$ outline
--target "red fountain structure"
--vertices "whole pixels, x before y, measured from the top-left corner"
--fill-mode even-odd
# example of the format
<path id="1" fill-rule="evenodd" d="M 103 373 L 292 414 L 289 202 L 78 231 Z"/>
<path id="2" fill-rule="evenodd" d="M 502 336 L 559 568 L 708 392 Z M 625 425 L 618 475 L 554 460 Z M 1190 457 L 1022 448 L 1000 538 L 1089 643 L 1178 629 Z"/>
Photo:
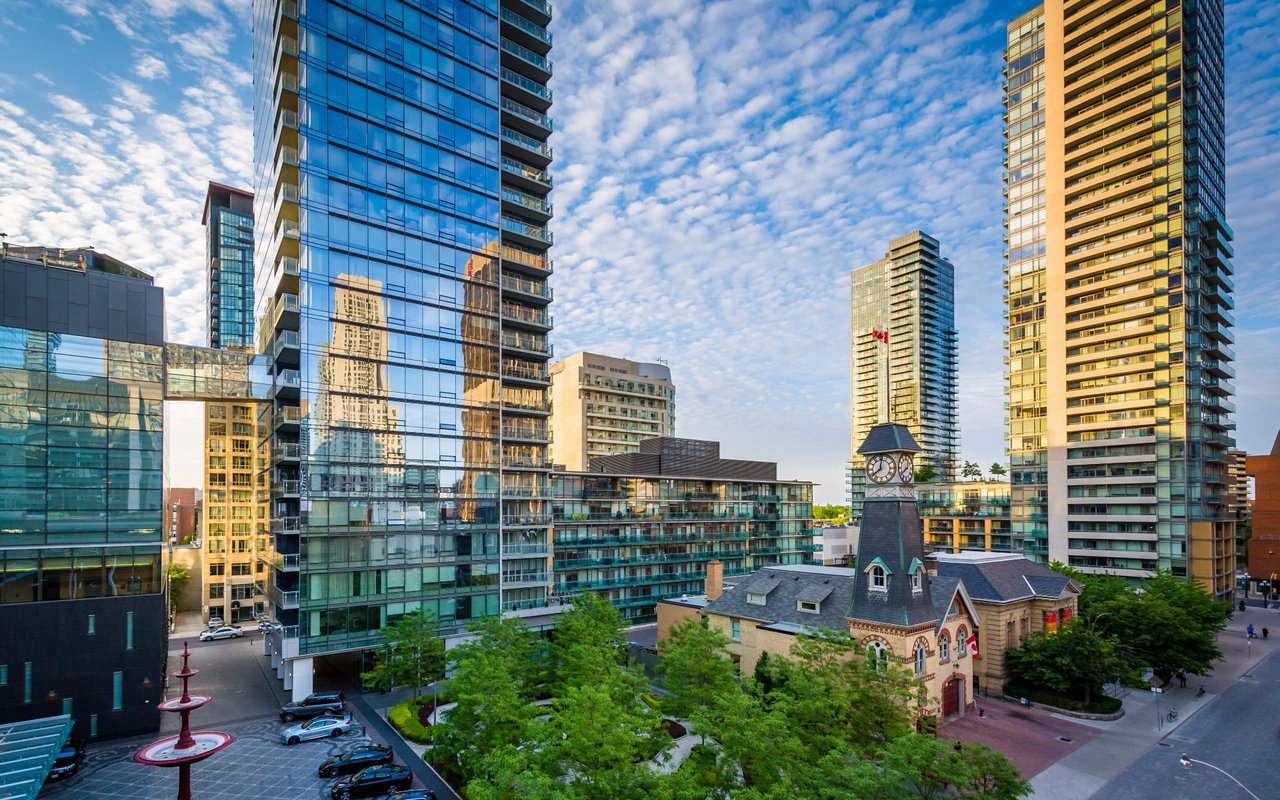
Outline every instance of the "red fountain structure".
<path id="1" fill-rule="evenodd" d="M 235 740 L 231 734 L 219 731 L 190 731 L 189 713 L 211 701 L 211 696 L 190 695 L 187 682 L 200 671 L 188 667 L 189 649 L 184 641 L 182 670 L 173 674 L 182 680 L 183 688 L 181 698 L 164 701 L 157 707 L 163 711 L 181 713 L 181 729 L 178 735 L 165 738 L 149 744 L 135 753 L 133 759 L 138 763 L 153 766 L 179 768 L 179 786 L 177 800 L 192 800 L 190 780 L 191 765 L 208 757 L 230 745 Z"/>

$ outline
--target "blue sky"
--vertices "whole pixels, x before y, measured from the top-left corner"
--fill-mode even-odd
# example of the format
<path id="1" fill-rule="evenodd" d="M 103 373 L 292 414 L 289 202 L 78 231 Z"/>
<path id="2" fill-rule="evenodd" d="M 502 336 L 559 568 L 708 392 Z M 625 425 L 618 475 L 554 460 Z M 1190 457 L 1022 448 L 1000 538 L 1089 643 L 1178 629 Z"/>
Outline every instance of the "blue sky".
<path id="1" fill-rule="evenodd" d="M 986 465 L 1003 458 L 1000 57 L 1005 21 L 1032 3 L 941 2 L 565 0 L 556 3 L 555 58 L 555 345 L 562 356 L 580 349 L 671 364 L 678 390 L 678 435 L 722 440 L 725 457 L 777 460 L 782 476 L 817 481 L 819 501 L 842 501 L 848 442 L 848 271 L 880 257 L 890 238 L 919 227 L 937 237 L 957 269 L 957 315 L 961 347 L 961 424 L 964 457 Z M 3 0 L 0 11 L 0 227 L 13 243 L 92 245 L 153 273 L 167 290 L 169 337 L 203 344 L 205 319 L 200 211 L 207 180 L 251 186 L 250 0 Z M 1263 0 L 1227 2 L 1229 221 L 1236 231 L 1239 444 L 1254 452 L 1269 450 L 1279 425 L 1280 249 L 1274 229 L 1280 185 L 1280 4 Z M 176 485 L 199 485 L 198 446 L 174 435 L 168 477 Z"/>

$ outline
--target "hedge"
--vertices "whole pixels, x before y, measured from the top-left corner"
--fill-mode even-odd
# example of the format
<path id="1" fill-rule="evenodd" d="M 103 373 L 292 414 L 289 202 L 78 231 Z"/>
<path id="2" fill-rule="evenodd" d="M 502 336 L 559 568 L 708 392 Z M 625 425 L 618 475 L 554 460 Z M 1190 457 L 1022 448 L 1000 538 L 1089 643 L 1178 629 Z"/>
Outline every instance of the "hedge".
<path id="1" fill-rule="evenodd" d="M 388 713 L 388 720 L 398 733 L 406 739 L 419 744 L 430 744 L 432 740 L 432 733 L 430 729 L 419 721 L 419 709 L 425 702 L 429 702 L 429 696 L 415 699 L 409 699 L 392 707 Z"/>
<path id="2" fill-rule="evenodd" d="M 1004 686 L 1004 695 L 1014 697 L 1025 697 L 1034 702 L 1070 711 L 1097 714 L 1111 714 L 1121 710 L 1123 703 L 1119 698 L 1101 694 L 1095 697 L 1091 703 L 1085 703 L 1082 699 L 1043 688 L 1031 688 L 1007 682 Z"/>

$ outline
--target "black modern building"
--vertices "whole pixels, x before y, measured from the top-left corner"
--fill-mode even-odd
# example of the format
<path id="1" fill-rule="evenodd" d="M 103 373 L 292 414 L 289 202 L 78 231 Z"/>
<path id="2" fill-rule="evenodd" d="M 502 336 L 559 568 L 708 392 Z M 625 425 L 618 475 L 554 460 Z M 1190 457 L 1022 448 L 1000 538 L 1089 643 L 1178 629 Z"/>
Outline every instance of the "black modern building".
<path id="1" fill-rule="evenodd" d="M 162 552 L 163 524 L 162 482 L 165 318 L 163 292 L 146 274 L 93 250 L 6 247 L 0 255 L 0 723 L 69 713 L 75 719 L 74 737 L 123 736 L 158 730 L 167 645 Z"/>

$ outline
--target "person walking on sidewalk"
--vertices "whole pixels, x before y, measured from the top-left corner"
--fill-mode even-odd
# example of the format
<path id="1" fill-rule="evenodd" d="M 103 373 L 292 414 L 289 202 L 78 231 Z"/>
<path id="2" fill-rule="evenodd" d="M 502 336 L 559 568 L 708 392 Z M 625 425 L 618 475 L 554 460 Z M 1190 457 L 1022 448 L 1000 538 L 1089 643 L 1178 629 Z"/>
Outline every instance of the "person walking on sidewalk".
<path id="1" fill-rule="evenodd" d="M 1185 671 L 1180 671 L 1177 675 L 1178 682 L 1181 688 L 1185 688 L 1187 684 L 1187 679 Z"/>
<path id="2" fill-rule="evenodd" d="M 1262 637 L 1265 641 L 1269 636 L 1269 629 L 1266 627 L 1262 627 Z"/>
<path id="3" fill-rule="evenodd" d="M 1246 630 L 1248 639 L 1254 639 L 1257 635 L 1253 624 L 1249 624 Z"/>

